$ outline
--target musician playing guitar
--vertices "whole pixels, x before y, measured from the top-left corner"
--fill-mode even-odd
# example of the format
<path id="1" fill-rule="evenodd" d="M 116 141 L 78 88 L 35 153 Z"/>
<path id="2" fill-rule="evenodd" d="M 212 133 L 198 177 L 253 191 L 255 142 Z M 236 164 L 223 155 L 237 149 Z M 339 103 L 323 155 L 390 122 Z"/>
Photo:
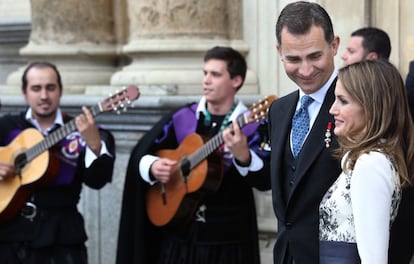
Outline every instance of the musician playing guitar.
<path id="1" fill-rule="evenodd" d="M 119 232 L 117 259 L 117 264 L 134 263 L 185 263 L 192 264 L 209 263 L 222 264 L 227 263 L 254 264 L 259 262 L 258 234 L 254 199 L 252 186 L 264 191 L 270 188 L 270 181 L 268 171 L 268 159 L 269 153 L 264 146 L 267 144 L 267 129 L 265 123 L 258 122 L 249 124 L 241 128 L 235 119 L 248 109 L 235 95 L 243 85 L 247 69 L 245 59 L 238 51 L 227 47 L 214 47 L 205 54 L 204 61 L 203 96 L 199 102 L 186 105 L 161 119 L 139 142 L 131 154 L 125 185 Z M 151 210 L 151 202 L 161 202 L 167 207 L 174 202 L 174 184 L 179 181 L 180 193 L 184 192 L 183 203 L 192 199 L 188 208 L 181 208 L 188 217 L 182 217 L 181 212 L 173 216 L 173 220 L 165 224 L 151 223 L 145 210 Z M 193 168 L 191 162 L 186 162 L 186 149 L 200 149 L 206 141 L 218 134 L 222 135 L 223 144 L 207 158 L 208 169 L 206 174 L 196 172 L 198 167 Z M 194 190 L 193 183 L 200 178 L 205 178 L 198 190 Z M 151 212 L 156 216 L 168 214 L 168 209 Z M 176 154 L 183 150 L 184 155 L 167 155 L 161 154 L 169 150 Z M 156 201 L 151 201 L 152 197 L 146 195 L 150 190 L 154 190 Z M 186 140 L 193 137 L 200 140 Z M 171 176 L 179 174 L 176 179 Z"/>
<path id="2" fill-rule="evenodd" d="M 2 206 L 8 192 L 7 186 L 13 182 L 21 183 L 9 206 L 3 208 L 2 216 L 4 221 L 0 222 L 0 254 L 2 263 L 87 263 L 87 251 L 85 245 L 87 237 L 85 230 L 83 218 L 77 208 L 83 183 L 92 188 L 99 189 L 111 181 L 115 155 L 115 144 L 114 139 L 110 132 L 99 127 L 95 122 L 91 111 L 84 106 L 81 114 L 74 119 L 73 131 L 68 131 L 68 135 L 51 148 L 31 161 L 29 150 L 26 157 L 21 155 L 13 160 L 4 160 L 0 156 L 0 179 Z M 24 72 L 22 80 L 22 93 L 28 105 L 28 110 L 18 115 L 6 115 L 0 118 L 0 146 L 9 146 L 11 151 L 14 151 L 12 141 L 22 135 L 27 135 L 20 144 L 24 146 L 35 141 L 40 141 L 45 137 L 72 121 L 72 117 L 62 113 L 59 105 L 63 90 L 60 74 L 54 64 L 46 62 L 34 62 L 29 65 Z M 39 177 L 38 181 L 25 185 L 25 181 L 30 181 L 30 177 Z M 6 210 L 10 209 L 15 215 L 7 215 Z M 18 207 L 19 203 L 23 198 L 23 207 Z M 40 170 L 44 167 L 45 171 Z"/>

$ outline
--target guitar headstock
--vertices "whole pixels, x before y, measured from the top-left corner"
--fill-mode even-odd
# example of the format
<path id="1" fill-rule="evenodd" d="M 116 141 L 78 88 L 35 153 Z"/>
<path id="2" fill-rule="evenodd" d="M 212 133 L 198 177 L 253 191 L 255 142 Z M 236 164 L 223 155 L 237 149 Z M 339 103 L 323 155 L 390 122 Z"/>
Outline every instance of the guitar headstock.
<path id="1" fill-rule="evenodd" d="M 272 102 L 278 98 L 274 95 L 269 95 L 264 98 L 253 104 L 249 107 L 249 110 L 250 114 L 248 118 L 250 123 L 251 122 L 258 122 L 262 120 L 267 117 L 269 108 Z"/>
<path id="2" fill-rule="evenodd" d="M 121 109 L 122 110 L 126 110 L 127 106 L 128 106 L 135 100 L 139 98 L 140 94 L 140 92 L 137 86 L 133 85 L 129 85 L 120 91 L 118 91 L 114 94 L 109 96 L 103 101 L 99 104 L 100 111 L 103 112 L 111 111 L 115 111 L 119 114 Z"/>

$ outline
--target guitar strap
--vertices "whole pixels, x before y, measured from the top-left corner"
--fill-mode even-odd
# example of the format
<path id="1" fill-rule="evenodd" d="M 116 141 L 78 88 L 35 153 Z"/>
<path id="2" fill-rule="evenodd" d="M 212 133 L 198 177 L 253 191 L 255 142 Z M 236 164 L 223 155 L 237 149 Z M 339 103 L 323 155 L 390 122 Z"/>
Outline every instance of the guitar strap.
<path id="1" fill-rule="evenodd" d="M 79 133 L 72 132 L 55 145 L 51 150 L 55 152 L 56 158 L 55 163 L 58 159 L 59 171 L 58 169 L 57 174 L 52 183 L 54 185 L 63 185 L 70 184 L 74 179 L 78 164 L 78 159 L 81 152 L 83 152 L 86 146 L 83 142 Z M 73 117 L 67 114 L 62 112 L 62 117 L 64 124 L 65 124 L 71 121 Z"/>

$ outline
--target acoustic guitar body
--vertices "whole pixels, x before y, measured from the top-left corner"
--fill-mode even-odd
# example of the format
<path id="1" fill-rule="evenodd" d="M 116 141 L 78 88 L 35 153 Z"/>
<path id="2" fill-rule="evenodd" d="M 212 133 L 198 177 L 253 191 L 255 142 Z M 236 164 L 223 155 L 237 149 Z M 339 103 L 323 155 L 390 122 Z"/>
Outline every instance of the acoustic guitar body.
<path id="1" fill-rule="evenodd" d="M 49 162 L 49 152 L 46 151 L 34 158 L 32 162 L 26 163 L 21 168 L 20 175 L 16 175 L 0 182 L 0 221 L 6 221 L 20 210 L 22 206 L 30 194 L 31 189 L 42 183 L 38 182 L 46 172 Z M 16 164 L 16 159 L 25 158 L 20 155 L 22 153 L 39 142 L 43 140 L 43 135 L 34 128 L 29 128 L 20 133 L 7 147 L 0 147 L 0 159 L 3 161 Z"/>
<path id="2" fill-rule="evenodd" d="M 198 206 L 201 196 L 207 191 L 216 191 L 221 183 L 222 177 L 221 160 L 220 155 L 211 155 L 208 159 L 204 159 L 190 170 L 186 176 L 185 171 L 186 157 L 202 147 L 204 143 L 203 139 L 199 135 L 194 133 L 186 137 L 177 149 L 173 150 L 169 150 L 165 149 L 157 152 L 157 156 L 172 159 L 178 161 L 181 166 L 178 166 L 176 172 L 172 174 L 169 182 L 164 185 L 164 197 L 162 194 L 162 186 L 159 182 L 149 188 L 146 199 L 147 214 L 153 224 L 159 226 L 181 224 L 185 223 L 194 213 Z"/>

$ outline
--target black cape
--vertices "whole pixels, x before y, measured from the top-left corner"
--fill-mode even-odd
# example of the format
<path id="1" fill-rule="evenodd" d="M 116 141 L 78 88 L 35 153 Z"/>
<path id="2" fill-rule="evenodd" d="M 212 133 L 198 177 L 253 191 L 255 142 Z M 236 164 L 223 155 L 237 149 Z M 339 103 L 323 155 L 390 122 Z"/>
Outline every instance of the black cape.
<path id="1" fill-rule="evenodd" d="M 148 150 L 153 143 L 155 139 L 160 133 L 167 121 L 170 120 L 174 112 L 173 110 L 170 114 L 166 115 L 148 132 L 142 137 L 136 146 L 132 150 L 128 164 L 124 187 L 119 227 L 116 263 L 119 264 L 133 263 L 138 264 L 153 264 L 159 254 L 160 244 L 162 240 L 162 230 L 152 225 L 145 211 L 145 201 L 146 185 L 139 175 L 138 170 L 138 162 L 143 155 L 147 154 Z"/>

